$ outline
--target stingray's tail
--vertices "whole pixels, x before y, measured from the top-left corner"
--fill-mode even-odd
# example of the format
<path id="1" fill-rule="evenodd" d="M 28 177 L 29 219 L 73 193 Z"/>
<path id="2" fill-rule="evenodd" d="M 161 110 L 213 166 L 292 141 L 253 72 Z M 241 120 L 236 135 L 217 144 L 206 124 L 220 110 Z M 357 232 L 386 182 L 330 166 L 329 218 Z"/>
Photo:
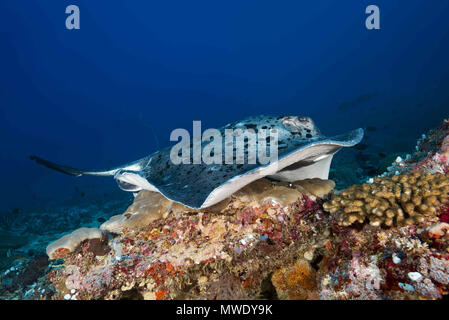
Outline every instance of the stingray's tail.
<path id="1" fill-rule="evenodd" d="M 100 171 L 95 171 L 83 170 L 57 164 L 41 158 L 33 155 L 28 158 L 35 161 L 39 164 L 46 166 L 48 168 L 67 174 L 73 176 L 80 176 L 84 175 L 91 176 L 113 176 L 119 169 L 117 168 L 108 170 Z"/>

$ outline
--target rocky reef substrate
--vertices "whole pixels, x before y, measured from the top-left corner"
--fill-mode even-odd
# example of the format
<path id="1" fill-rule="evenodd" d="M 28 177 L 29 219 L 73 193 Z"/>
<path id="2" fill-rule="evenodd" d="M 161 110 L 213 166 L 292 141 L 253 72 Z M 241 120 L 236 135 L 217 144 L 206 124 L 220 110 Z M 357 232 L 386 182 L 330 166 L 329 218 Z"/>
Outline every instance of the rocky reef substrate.
<path id="1" fill-rule="evenodd" d="M 449 164 L 449 121 L 444 121 L 439 128 L 432 130 L 420 139 L 413 154 L 395 160 L 385 173 L 362 184 L 338 191 L 332 181 L 315 179 L 297 182 L 292 184 L 261 179 L 245 187 L 226 200 L 208 209 L 193 210 L 168 200 L 157 193 L 146 191 L 140 192 L 125 212 L 111 217 L 98 226 L 86 225 L 49 244 L 46 253 L 51 260 L 49 264 L 45 256 L 35 259 L 20 269 L 22 275 L 41 269 L 38 277 L 34 276 L 27 279 L 27 297 L 35 299 L 253 299 L 440 299 L 449 292 Z M 2 282 L 11 275 L 2 274 Z"/>

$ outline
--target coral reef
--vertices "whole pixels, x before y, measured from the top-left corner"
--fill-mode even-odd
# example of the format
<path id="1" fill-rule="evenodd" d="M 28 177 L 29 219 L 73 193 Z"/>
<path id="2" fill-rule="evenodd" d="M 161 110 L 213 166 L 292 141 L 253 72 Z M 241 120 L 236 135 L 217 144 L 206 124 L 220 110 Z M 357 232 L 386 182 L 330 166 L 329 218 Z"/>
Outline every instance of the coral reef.
<path id="1" fill-rule="evenodd" d="M 445 174 L 449 172 L 449 119 L 443 121 L 439 127 L 430 131 L 419 139 L 415 148 L 415 152 L 411 155 L 409 154 L 403 159 L 398 156 L 391 166 L 387 168 L 387 171 L 380 176 L 387 176 L 396 175 L 405 172 L 413 172 L 422 171 L 426 173 L 440 173 Z"/>
<path id="2" fill-rule="evenodd" d="M 195 210 L 174 202 L 167 199 L 159 193 L 144 190 L 139 193 L 132 204 L 123 214 L 113 216 L 101 225 L 99 229 L 117 234 L 121 233 L 125 230 L 131 230 L 136 231 L 154 221 L 160 219 L 164 219 L 171 215 L 175 216 L 184 213 L 201 212 L 201 210 Z M 323 197 L 333 190 L 335 184 L 332 180 L 308 179 L 296 182 L 291 186 L 286 183 L 273 183 L 266 179 L 260 179 L 244 187 L 233 195 L 233 207 L 244 204 L 259 204 L 268 201 L 284 206 L 297 200 L 302 194 L 306 194 L 310 196 Z M 207 212 L 213 212 L 217 213 L 224 209 L 232 200 L 228 198 L 211 207 L 207 208 Z"/>
<path id="3" fill-rule="evenodd" d="M 342 206 L 337 206 L 330 200 L 323 207 L 333 211 L 335 221 L 330 231 L 333 236 L 326 245 L 326 251 L 317 273 L 319 285 L 320 299 L 439 299 L 449 291 L 448 281 L 449 273 L 447 266 L 449 259 L 449 238 L 447 233 L 449 218 L 449 213 L 447 186 L 447 161 L 444 157 L 446 145 L 449 134 L 449 122 L 445 121 L 438 129 L 432 130 L 420 140 L 414 154 L 406 156 L 405 160 L 399 157 L 382 177 L 373 179 L 369 183 L 352 187 L 347 203 Z M 398 223 L 396 215 L 389 227 L 385 222 L 380 229 L 375 219 L 374 226 L 370 224 L 354 224 L 342 222 L 350 215 L 351 207 L 359 200 L 355 196 L 356 189 L 359 193 L 376 190 L 381 198 L 377 208 L 383 209 L 387 218 L 386 209 L 381 207 L 382 203 L 390 207 L 396 204 L 404 213 L 404 223 Z M 419 218 L 407 221 L 407 212 L 412 213 L 412 205 L 407 202 L 413 203 L 413 211 L 419 214 Z M 349 214 L 337 215 L 343 208 L 347 208 Z M 337 195 L 332 195 L 332 199 L 345 196 L 344 191 Z M 376 191 L 370 195 L 377 198 Z M 412 191 L 403 197 L 405 191 Z M 387 202 L 381 202 L 383 197 Z"/>
<path id="4" fill-rule="evenodd" d="M 425 216 L 435 215 L 440 206 L 449 202 L 449 176 L 439 173 L 431 174 L 419 172 L 398 175 L 382 178 L 376 177 L 372 183 L 367 183 L 360 185 L 354 185 L 336 195 L 332 196 L 331 200 L 323 204 L 325 210 L 336 216 L 338 223 L 343 226 L 348 226 L 356 222 L 363 223 L 367 218 L 372 226 L 379 226 L 383 225 L 389 227 L 422 222 Z"/>
<path id="5" fill-rule="evenodd" d="M 155 220 L 163 218 L 169 213 L 173 202 L 163 197 L 160 193 L 143 190 L 136 197 L 132 205 L 122 214 L 113 216 L 107 221 L 100 226 L 100 229 L 114 233 L 120 233 L 122 229 L 126 228 L 135 229 L 148 224 Z"/>
<path id="6" fill-rule="evenodd" d="M 336 234 L 329 246 L 318 271 L 320 299 L 413 299 L 438 299 L 449 291 L 449 287 L 445 279 L 449 279 L 449 274 L 447 266 L 449 239 L 434 239 L 425 230 L 417 228 L 416 225 L 405 226 L 398 229 L 394 228 L 384 229 L 366 225 L 360 231 L 350 228 L 342 229 L 337 225 L 333 225 L 332 232 Z"/>
<path id="7" fill-rule="evenodd" d="M 420 138 L 415 154 L 397 158 L 384 174 L 365 183 L 354 185 L 342 191 L 333 191 L 335 184 L 329 180 L 310 179 L 293 183 L 279 182 L 261 179 L 250 184 L 215 206 L 200 210 L 193 210 L 168 200 L 157 193 L 146 191 L 138 193 L 131 205 L 125 202 L 93 206 L 86 212 L 80 207 L 61 209 L 58 214 L 48 214 L 57 226 L 50 226 L 51 236 L 38 235 L 38 231 L 50 223 L 38 213 L 30 215 L 33 226 L 21 229 L 24 224 L 21 216 L 5 222 L 16 233 L 1 233 L 15 248 L 0 248 L 13 260 L 13 265 L 0 273 L 0 298 L 5 299 L 217 299 L 329 299 L 333 300 L 398 299 L 441 299 L 449 293 L 449 185 L 447 157 L 449 148 L 449 122 L 444 120 L 443 125 Z M 26 255 L 27 251 L 39 252 L 43 245 L 62 236 L 67 231 L 81 226 L 93 228 L 92 236 L 82 236 L 76 231 L 49 245 L 50 262 L 42 255 Z M 363 173 L 342 172 L 358 183 Z M 34 240 L 29 245 L 19 236 L 20 232 L 29 234 Z"/>
<path id="8" fill-rule="evenodd" d="M 121 197 L 122 194 L 118 193 L 113 197 L 106 195 L 100 199 L 74 199 L 74 204 L 70 201 L 62 204 L 49 205 L 48 207 L 23 209 L 19 214 L 13 212 L 6 214 L 8 231 L 4 233 L 0 231 L 5 237 L 1 242 L 4 246 L 0 250 L 0 299 L 23 299 L 27 300 L 34 299 L 49 299 L 55 294 L 55 288 L 49 281 L 47 273 L 54 268 L 62 268 L 62 260 L 53 260 L 48 263 L 45 252 L 48 244 L 80 226 L 96 228 L 108 217 L 119 212 L 124 212 L 129 205 L 129 197 Z"/>
<path id="9" fill-rule="evenodd" d="M 124 227 L 109 242 L 110 252 L 100 257 L 85 249 L 86 243 L 81 243 L 81 248 L 64 257 L 64 268 L 52 270 L 49 276 L 57 291 L 55 298 L 86 299 L 117 299 L 127 297 L 153 299 L 234 299 L 262 297 L 269 294 L 266 285 L 274 271 L 297 260 L 298 255 L 313 259 L 317 247 L 321 247 L 327 236 L 328 221 L 314 196 L 293 186 L 288 187 L 283 183 L 271 182 L 264 179 L 245 187 L 214 211 L 189 209 L 173 210 L 157 219 L 141 220 L 141 224 Z M 136 199 L 129 211 L 139 207 L 148 212 L 160 211 L 153 208 L 149 211 L 147 206 L 140 206 L 147 195 Z M 168 208 L 164 201 L 158 208 Z"/>

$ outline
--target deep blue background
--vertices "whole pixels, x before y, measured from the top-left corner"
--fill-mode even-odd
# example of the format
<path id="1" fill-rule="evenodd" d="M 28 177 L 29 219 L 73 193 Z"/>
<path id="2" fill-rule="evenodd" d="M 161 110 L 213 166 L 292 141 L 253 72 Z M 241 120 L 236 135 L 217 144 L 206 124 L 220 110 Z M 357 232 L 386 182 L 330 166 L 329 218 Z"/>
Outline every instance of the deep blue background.
<path id="1" fill-rule="evenodd" d="M 220 1 L 216 0 L 198 1 L 26 0 L 0 0 L 0 176 L 1 209 L 42 205 L 50 199 L 71 197 L 76 186 L 90 194 L 107 191 L 119 192 L 112 179 L 73 178 L 45 169 L 28 160 L 29 154 L 37 154 L 49 159 L 82 168 L 105 168 L 140 158 L 169 143 L 170 131 L 179 127 L 190 129 L 194 120 L 203 120 L 203 128 L 217 127 L 251 114 L 311 115 L 323 132 L 329 135 L 358 127 L 377 126 L 375 139 L 367 142 L 379 144 L 388 151 L 399 149 L 411 150 L 419 134 L 438 124 L 449 112 L 449 31 L 448 18 L 449 1 L 278 1 Z M 365 7 L 374 3 L 381 8 L 381 31 L 368 31 L 365 27 Z M 81 12 L 81 30 L 65 29 L 65 7 L 70 4 L 79 5 Z M 341 104 L 353 101 L 365 94 L 373 94 L 371 99 L 344 109 Z"/>

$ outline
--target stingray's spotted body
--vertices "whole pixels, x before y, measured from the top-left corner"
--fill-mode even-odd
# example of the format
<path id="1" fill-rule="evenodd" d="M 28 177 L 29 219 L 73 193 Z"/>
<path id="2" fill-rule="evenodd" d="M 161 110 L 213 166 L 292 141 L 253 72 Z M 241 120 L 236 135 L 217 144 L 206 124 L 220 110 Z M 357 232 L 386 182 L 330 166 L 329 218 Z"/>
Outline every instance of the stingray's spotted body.
<path id="1" fill-rule="evenodd" d="M 114 176 L 122 190 L 136 192 L 143 190 L 158 191 L 169 199 L 195 209 L 204 208 L 211 206 L 228 197 L 244 186 L 256 180 L 266 176 L 274 179 L 286 181 L 294 181 L 309 178 L 316 178 L 327 179 L 332 158 L 335 153 L 343 147 L 351 147 L 360 142 L 363 137 L 363 129 L 357 129 L 347 133 L 329 138 L 322 135 L 311 119 L 306 117 L 290 117 L 256 116 L 229 124 L 221 128 L 220 132 L 224 135 L 225 129 L 251 129 L 255 130 L 266 129 L 277 129 L 278 137 L 278 160 L 267 164 L 229 164 L 173 164 L 170 158 L 170 147 L 165 148 L 137 161 L 113 169 L 102 171 L 80 170 L 65 166 L 58 165 L 38 157 L 33 156 L 30 158 L 50 168 L 75 176 L 87 175 L 102 176 Z M 203 143 L 202 148 L 207 144 Z"/>

